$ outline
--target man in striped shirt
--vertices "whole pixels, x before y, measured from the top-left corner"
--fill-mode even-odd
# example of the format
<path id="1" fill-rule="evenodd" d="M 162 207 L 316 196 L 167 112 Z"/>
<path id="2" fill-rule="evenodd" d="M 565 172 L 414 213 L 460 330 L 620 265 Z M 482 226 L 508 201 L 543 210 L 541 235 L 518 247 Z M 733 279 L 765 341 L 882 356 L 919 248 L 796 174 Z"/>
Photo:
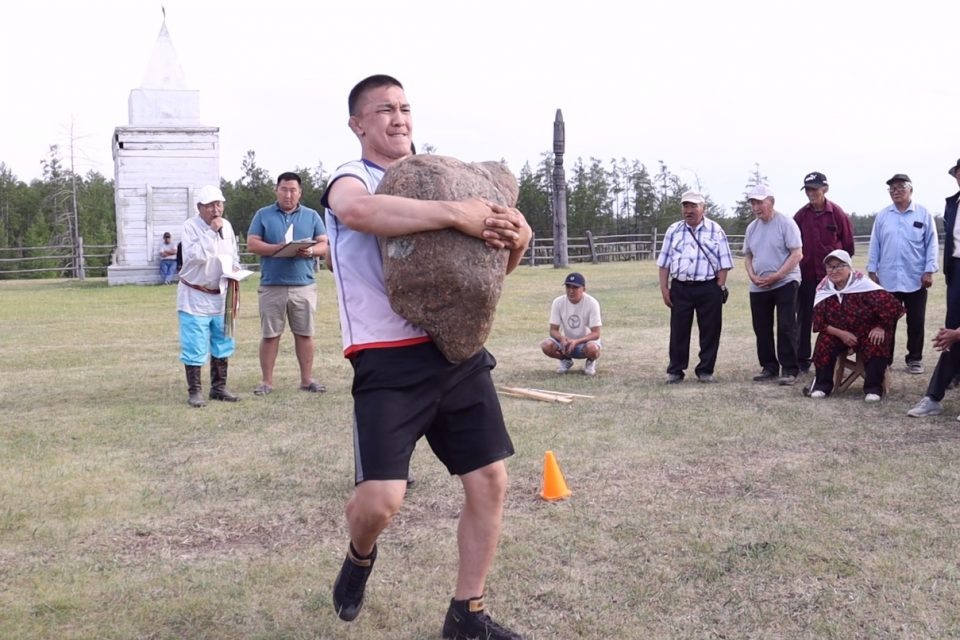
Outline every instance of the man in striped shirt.
<path id="1" fill-rule="evenodd" d="M 728 271 L 732 268 L 732 258 L 725 232 L 717 223 L 705 217 L 705 197 L 696 191 L 688 191 L 682 195 L 682 219 L 669 227 L 665 235 L 658 260 L 660 288 L 664 303 L 670 310 L 669 362 L 666 382 L 670 384 L 682 382 L 689 359 L 689 349 L 694 314 L 697 319 L 700 346 L 699 363 L 695 370 L 698 381 L 706 383 L 715 382 L 714 372 L 722 326 L 722 306 L 726 298 L 726 280 Z"/>

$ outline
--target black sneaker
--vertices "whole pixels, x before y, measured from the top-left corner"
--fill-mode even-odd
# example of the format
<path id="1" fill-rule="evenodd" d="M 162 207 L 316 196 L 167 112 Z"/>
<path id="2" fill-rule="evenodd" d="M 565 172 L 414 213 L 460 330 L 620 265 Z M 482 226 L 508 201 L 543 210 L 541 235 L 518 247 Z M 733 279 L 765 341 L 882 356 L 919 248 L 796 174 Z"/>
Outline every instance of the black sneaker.
<path id="1" fill-rule="evenodd" d="M 441 635 L 444 640 L 523 640 L 522 636 L 497 623 L 485 612 L 483 596 L 463 601 L 451 600 L 442 629 Z"/>
<path id="2" fill-rule="evenodd" d="M 758 382 L 762 382 L 771 381 L 778 378 L 778 375 L 770 370 L 764 369 L 761 373 L 753 377 L 753 381 Z"/>
<path id="3" fill-rule="evenodd" d="M 348 553 L 338 574 L 333 587 L 333 605 L 338 615 L 342 620 L 351 621 L 357 617 L 362 607 L 366 582 L 370 575 L 377 555 L 376 545 L 368 558 L 361 559 L 353 547 L 351 542 Z"/>

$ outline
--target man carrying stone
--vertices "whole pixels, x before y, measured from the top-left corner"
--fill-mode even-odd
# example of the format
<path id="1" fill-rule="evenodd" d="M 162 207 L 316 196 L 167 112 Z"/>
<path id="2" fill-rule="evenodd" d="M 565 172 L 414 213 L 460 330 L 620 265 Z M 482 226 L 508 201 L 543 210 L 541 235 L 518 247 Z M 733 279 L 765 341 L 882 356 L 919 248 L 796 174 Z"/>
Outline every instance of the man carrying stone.
<path id="1" fill-rule="evenodd" d="M 908 373 L 922 374 L 924 370 L 922 360 L 927 289 L 932 285 L 934 272 L 938 270 L 939 245 L 935 223 L 928 209 L 912 201 L 913 186 L 907 174 L 896 174 L 887 181 L 892 204 L 878 213 L 875 218 L 870 240 L 867 268 L 869 276 L 902 302 L 906 310 L 907 332 L 907 353 L 905 359 Z"/>
<path id="2" fill-rule="evenodd" d="M 177 288 L 177 303 L 181 352 L 180 359 L 184 363 L 189 394 L 188 405 L 201 408 L 207 404 L 202 395 L 201 367 L 210 356 L 211 382 L 210 399 L 233 402 L 240 399 L 226 388 L 228 360 L 235 350 L 235 341 L 228 333 L 225 322 L 226 282 L 223 269 L 239 270 L 240 265 L 236 238 L 230 222 L 223 218 L 225 199 L 219 188 L 208 184 L 200 190 L 197 200 L 198 215 L 190 218 L 184 223 L 181 239 L 183 263 Z"/>
<path id="3" fill-rule="evenodd" d="M 254 390 L 255 395 L 267 395 L 273 390 L 273 374 L 282 335 L 287 319 L 294 337 L 295 351 L 299 366 L 300 389 L 309 392 L 324 392 L 325 387 L 313 379 L 315 316 L 317 304 L 317 292 L 315 278 L 316 257 L 324 255 L 326 250 L 325 226 L 318 212 L 299 203 L 302 193 L 300 175 L 286 171 L 278 177 L 275 203 L 257 211 L 250 224 L 247 243 L 250 251 L 260 256 L 260 272 L 259 305 L 261 324 L 261 340 L 259 350 L 261 381 Z M 298 248 L 295 256 L 281 257 L 273 255 L 288 243 L 300 239 L 312 239 L 313 245 Z"/>
<path id="4" fill-rule="evenodd" d="M 824 260 L 834 250 L 841 249 L 854 256 L 854 244 L 852 226 L 848 217 L 840 206 L 825 197 L 830 188 L 826 175 L 815 170 L 804 177 L 803 189 L 809 202 L 794 214 L 794 220 L 800 230 L 802 242 L 802 258 L 800 263 L 801 279 L 798 291 L 797 313 L 798 335 L 798 359 L 800 371 L 805 373 L 810 370 L 812 359 L 812 331 L 813 311 L 816 289 L 826 275 Z"/>
<path id="5" fill-rule="evenodd" d="M 593 297 L 586 293 L 585 279 L 581 273 L 572 272 L 564 279 L 565 294 L 554 299 L 551 306 L 549 325 L 549 338 L 543 341 L 540 346 L 544 354 L 551 358 L 560 360 L 557 370 L 557 374 L 565 374 L 573 367 L 573 359 L 585 359 L 583 374 L 590 376 L 596 375 L 596 362 L 600 355 L 602 346 L 600 338 L 602 322 L 599 302 Z"/>
<path id="6" fill-rule="evenodd" d="M 717 223 L 705 217 L 705 197 L 696 191 L 687 191 L 681 196 L 682 220 L 672 224 L 666 231 L 658 260 L 660 289 L 664 303 L 670 310 L 669 363 L 667 369 L 667 384 L 681 383 L 688 364 L 692 325 L 696 314 L 700 343 L 699 362 L 695 370 L 698 381 L 705 383 L 716 382 L 714 374 L 722 327 L 722 307 L 726 297 L 726 279 L 733 262 L 725 232 Z"/>
<path id="7" fill-rule="evenodd" d="M 780 385 L 793 385 L 799 373 L 797 357 L 796 301 L 800 277 L 799 263 L 802 257 L 802 242 L 799 229 L 795 221 L 774 210 L 774 194 L 766 184 L 758 184 L 746 195 L 756 219 L 747 226 L 743 247 L 746 269 L 750 282 L 750 303 L 753 327 L 756 337 L 758 357 L 762 370 L 753 380 L 759 382 L 778 380 Z M 776 318 L 777 336 L 775 345 L 773 327 Z"/>
<path id="8" fill-rule="evenodd" d="M 349 125 L 361 144 L 361 159 L 341 166 L 332 176 L 321 201 L 326 208 L 329 254 L 336 280 L 345 355 L 353 365 L 355 488 L 346 508 L 350 539 L 348 552 L 333 587 L 333 604 L 340 618 L 353 621 L 362 607 L 365 587 L 377 556 L 377 539 L 400 508 L 405 495 L 410 457 L 422 433 L 450 473 L 459 476 L 466 496 L 457 531 L 459 558 L 456 587 L 442 627 L 443 638 L 509 640 L 522 637 L 492 620 L 482 606 L 486 579 L 498 544 L 507 480 L 505 461 L 513 452 L 490 373 L 496 361 L 485 349 L 456 365 L 448 362 L 426 333 L 392 311 L 387 295 L 378 238 L 451 228 L 485 241 L 492 249 L 508 248 L 507 273 L 517 266 L 532 233 L 520 211 L 476 199 L 461 202 L 420 200 L 374 193 L 387 168 L 411 154 L 412 126 L 410 107 L 401 84 L 391 76 L 375 75 L 360 81 L 348 95 Z"/>

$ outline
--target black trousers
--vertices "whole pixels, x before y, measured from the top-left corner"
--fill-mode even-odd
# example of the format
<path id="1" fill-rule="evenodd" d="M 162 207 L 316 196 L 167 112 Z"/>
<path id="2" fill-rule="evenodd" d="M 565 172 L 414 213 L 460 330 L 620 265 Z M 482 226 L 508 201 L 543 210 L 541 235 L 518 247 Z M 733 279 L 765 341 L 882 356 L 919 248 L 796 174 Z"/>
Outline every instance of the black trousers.
<path id="1" fill-rule="evenodd" d="M 776 375 L 797 375 L 799 371 L 797 355 L 797 317 L 796 312 L 798 283 L 794 281 L 773 290 L 749 293 L 753 326 L 756 337 L 758 359 L 762 369 Z M 776 320 L 777 332 L 776 344 L 774 340 L 774 320 Z"/>
<path id="2" fill-rule="evenodd" d="M 955 329 L 960 327 L 960 260 L 953 260 L 951 264 L 950 283 L 947 287 L 947 306 L 945 322 L 945 327 L 949 329 Z"/>
<path id="3" fill-rule="evenodd" d="M 812 364 L 812 330 L 813 310 L 816 290 L 819 280 L 801 280 L 798 290 L 797 299 L 797 314 L 798 336 L 797 358 L 799 367 L 807 370 Z"/>
<path id="4" fill-rule="evenodd" d="M 883 381 L 888 365 L 887 359 L 883 357 L 875 357 L 868 359 L 864 367 L 863 394 L 873 393 L 879 395 L 883 395 Z M 834 376 L 837 358 L 842 354 L 846 354 L 845 348 L 832 354 L 828 366 L 816 369 L 815 380 L 811 390 L 820 390 L 829 395 L 832 391 L 834 386 Z"/>
<path id="5" fill-rule="evenodd" d="M 669 362 L 667 373 L 681 375 L 688 366 L 693 317 L 696 316 L 699 335 L 699 363 L 695 369 L 696 376 L 713 374 L 719 347 L 722 325 L 722 291 L 714 279 L 708 281 L 692 282 L 683 282 L 675 280 L 671 283 L 670 292 L 672 305 L 670 319 Z"/>
<path id="6" fill-rule="evenodd" d="M 939 402 L 943 399 L 946 391 L 956 375 L 960 372 L 960 343 L 952 345 L 951 349 L 942 352 L 934 370 L 927 388 L 926 395 Z"/>
<path id="7" fill-rule="evenodd" d="M 905 363 L 921 362 L 923 349 L 925 313 L 927 298 L 927 289 L 922 288 L 913 292 L 890 292 L 904 304 L 906 311 L 907 333 L 907 353 L 905 357 Z M 891 341 L 891 363 L 895 352 L 896 324 Z"/>

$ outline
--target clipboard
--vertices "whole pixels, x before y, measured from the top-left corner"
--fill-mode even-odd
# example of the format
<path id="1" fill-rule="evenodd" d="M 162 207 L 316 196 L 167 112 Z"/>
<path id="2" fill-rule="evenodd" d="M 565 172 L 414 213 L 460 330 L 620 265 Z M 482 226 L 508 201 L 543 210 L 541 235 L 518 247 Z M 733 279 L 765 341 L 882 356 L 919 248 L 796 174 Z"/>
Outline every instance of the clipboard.
<path id="1" fill-rule="evenodd" d="M 297 253 L 300 248 L 305 248 L 313 246 L 316 242 L 312 239 L 306 239 L 302 240 L 297 240 L 289 242 L 272 254 L 270 257 L 283 257 L 281 258 L 298 257 Z"/>

